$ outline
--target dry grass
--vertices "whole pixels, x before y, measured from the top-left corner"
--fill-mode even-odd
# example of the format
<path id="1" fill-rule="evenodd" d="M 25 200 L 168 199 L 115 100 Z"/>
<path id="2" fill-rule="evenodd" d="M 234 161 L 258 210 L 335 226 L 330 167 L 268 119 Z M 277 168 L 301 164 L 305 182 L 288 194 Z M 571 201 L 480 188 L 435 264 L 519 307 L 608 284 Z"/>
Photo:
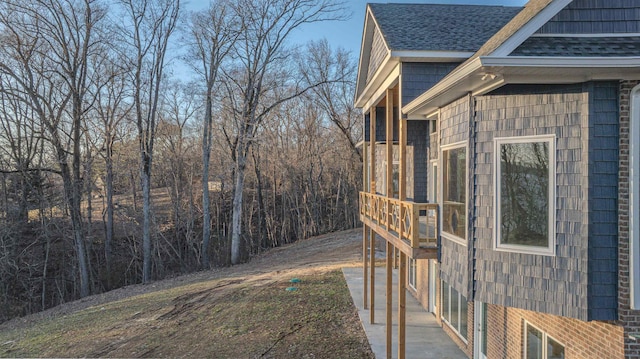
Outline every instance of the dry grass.
<path id="1" fill-rule="evenodd" d="M 339 269 L 342 265 L 353 265 L 359 249 L 358 231 L 350 231 L 304 241 L 268 254 L 247 265 L 210 273 L 211 278 L 160 283 L 157 290 L 113 301 L 109 301 L 73 311 L 63 311 L 36 319 L 0 326 L 0 357 L 196 357 L 243 358 L 373 358 L 343 277 Z M 301 279 L 301 283 L 289 283 L 293 276 Z M 288 291 L 289 286 L 295 286 L 298 290 Z"/>

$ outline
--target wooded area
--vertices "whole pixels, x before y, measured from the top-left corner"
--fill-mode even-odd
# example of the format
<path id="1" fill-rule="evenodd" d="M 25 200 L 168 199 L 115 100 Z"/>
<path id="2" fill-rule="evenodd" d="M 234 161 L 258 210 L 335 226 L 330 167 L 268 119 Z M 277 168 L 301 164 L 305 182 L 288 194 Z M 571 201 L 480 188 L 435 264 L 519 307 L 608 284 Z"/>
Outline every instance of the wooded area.
<path id="1" fill-rule="evenodd" d="M 322 41 L 299 47 L 288 42 L 292 33 L 310 22 L 345 19 L 344 4 L 331 0 L 216 0 L 205 11 L 187 12 L 179 0 L 5 0 L 0 3 L 0 313 L 0 321 L 42 310 L 60 303 L 134 283 L 144 283 L 180 273 L 239 263 L 264 250 L 313 235 L 358 226 L 357 203 L 362 161 L 357 145 L 361 138 L 361 116 L 352 105 L 356 66 L 353 56 Z M 192 71 L 189 76 L 171 74 L 169 65 L 179 62 Z"/>

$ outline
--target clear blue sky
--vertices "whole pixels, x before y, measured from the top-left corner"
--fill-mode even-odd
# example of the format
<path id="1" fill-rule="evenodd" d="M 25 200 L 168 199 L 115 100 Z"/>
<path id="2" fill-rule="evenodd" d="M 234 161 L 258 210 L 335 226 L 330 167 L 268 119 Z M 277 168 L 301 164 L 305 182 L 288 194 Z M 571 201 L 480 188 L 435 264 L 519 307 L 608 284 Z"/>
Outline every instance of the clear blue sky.
<path id="1" fill-rule="evenodd" d="M 353 56 L 357 58 L 359 54 L 363 28 L 364 24 L 364 16 L 367 3 L 421 3 L 454 4 L 490 5 L 523 6 L 528 0 L 345 0 L 348 8 L 351 13 L 350 19 L 345 21 L 337 21 L 308 24 L 300 28 L 291 34 L 290 44 L 295 45 L 303 45 L 312 40 L 319 40 L 326 38 L 333 48 L 341 47 L 351 52 Z M 209 0 L 187 0 L 185 8 L 188 11 L 197 11 L 205 8 L 209 5 Z M 174 63 L 174 70 L 177 76 L 187 76 L 188 72 L 184 64 Z"/>

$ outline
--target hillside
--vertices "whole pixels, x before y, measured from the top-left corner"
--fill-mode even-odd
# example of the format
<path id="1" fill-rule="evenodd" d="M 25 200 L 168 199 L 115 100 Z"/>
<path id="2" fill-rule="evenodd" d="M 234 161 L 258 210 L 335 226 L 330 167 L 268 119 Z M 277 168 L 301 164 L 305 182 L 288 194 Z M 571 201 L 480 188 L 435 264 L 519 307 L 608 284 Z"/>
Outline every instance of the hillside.
<path id="1" fill-rule="evenodd" d="M 0 324 L 0 357 L 165 357 L 272 358 L 373 358 L 370 349 L 340 270 L 341 266 L 358 266 L 361 246 L 359 229 L 316 237 L 273 250 L 243 265 L 173 278 L 148 285 L 130 286 L 60 306 L 44 312 Z M 300 283 L 290 283 L 293 278 L 301 279 Z"/>

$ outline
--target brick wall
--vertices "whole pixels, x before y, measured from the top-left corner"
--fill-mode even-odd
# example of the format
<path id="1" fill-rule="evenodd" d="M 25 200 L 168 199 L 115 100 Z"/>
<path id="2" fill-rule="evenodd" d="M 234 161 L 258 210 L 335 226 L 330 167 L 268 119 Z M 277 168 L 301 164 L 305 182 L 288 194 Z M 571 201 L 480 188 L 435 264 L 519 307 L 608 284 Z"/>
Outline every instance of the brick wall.
<path id="1" fill-rule="evenodd" d="M 604 359 L 624 358 L 622 333 L 622 327 L 608 322 L 593 321 L 588 322 L 513 308 L 509 308 L 495 305 L 488 305 L 487 322 L 488 332 L 487 353 L 489 358 L 522 358 L 524 346 L 523 333 L 525 320 L 555 339 L 565 346 L 565 359 Z"/>
<path id="2" fill-rule="evenodd" d="M 407 282 L 407 287 L 408 290 L 414 298 L 416 298 L 421 305 L 425 311 L 428 311 L 429 287 L 429 260 L 417 260 L 416 279 L 416 287 L 415 291 Z M 407 274 L 407 281 L 409 276 Z"/>
<path id="3" fill-rule="evenodd" d="M 630 115 L 630 92 L 640 81 L 621 81 L 620 86 L 620 123 L 619 127 L 620 135 L 619 176 L 619 187 L 618 212 L 619 216 L 618 225 L 618 309 L 619 320 L 624 327 L 624 339 L 625 357 L 630 358 L 640 358 L 640 342 L 629 338 L 629 334 L 640 332 L 640 311 L 630 309 L 629 264 L 629 137 Z"/>

